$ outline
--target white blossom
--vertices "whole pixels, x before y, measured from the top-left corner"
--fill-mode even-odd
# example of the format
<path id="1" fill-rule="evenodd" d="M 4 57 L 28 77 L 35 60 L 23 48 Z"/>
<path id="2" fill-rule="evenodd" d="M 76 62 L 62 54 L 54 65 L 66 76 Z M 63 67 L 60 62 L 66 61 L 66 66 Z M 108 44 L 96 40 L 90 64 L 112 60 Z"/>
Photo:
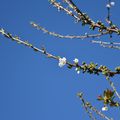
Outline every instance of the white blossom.
<path id="1" fill-rule="evenodd" d="M 77 74 L 80 74 L 80 71 L 77 71 Z"/>
<path id="2" fill-rule="evenodd" d="M 108 8 L 109 8 L 113 6 L 115 6 L 115 2 L 111 1 L 113 2 L 111 2 L 105 6 L 107 7 Z"/>
<path id="3" fill-rule="evenodd" d="M 75 68 L 75 71 L 78 71 L 78 68 Z"/>
<path id="4" fill-rule="evenodd" d="M 63 58 L 59 58 L 59 62 L 58 65 L 59 67 L 63 67 L 66 63 L 66 58 L 64 56 Z"/>
<path id="5" fill-rule="evenodd" d="M 105 105 L 103 108 L 102 106 L 102 111 L 107 111 L 108 109 L 107 105 L 106 107 Z"/>
<path id="6" fill-rule="evenodd" d="M 86 36 L 89 34 L 86 32 L 85 35 Z"/>
<path id="7" fill-rule="evenodd" d="M 111 7 L 112 6 L 115 6 L 115 2 L 110 2 Z"/>
<path id="8" fill-rule="evenodd" d="M 107 4 L 106 7 L 109 8 L 112 6 L 109 4 Z"/>
<path id="9" fill-rule="evenodd" d="M 79 61 L 76 57 L 73 61 L 75 61 L 73 62 L 77 64 Z"/>
<path id="10" fill-rule="evenodd" d="M 78 73 L 76 74 L 80 74 L 80 72 L 79 68 L 77 68 L 74 70 Z"/>

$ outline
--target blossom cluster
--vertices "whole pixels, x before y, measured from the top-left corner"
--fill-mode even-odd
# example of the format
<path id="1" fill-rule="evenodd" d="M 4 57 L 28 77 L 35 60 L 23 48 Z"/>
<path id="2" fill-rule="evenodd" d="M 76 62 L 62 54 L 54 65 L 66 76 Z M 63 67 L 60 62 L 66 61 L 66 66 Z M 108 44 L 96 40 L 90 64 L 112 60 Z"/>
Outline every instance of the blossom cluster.
<path id="1" fill-rule="evenodd" d="M 59 62 L 58 65 L 59 67 L 63 67 L 65 64 L 66 66 L 67 60 L 64 56 L 63 58 L 59 58 Z M 74 64 L 76 64 L 77 65 L 79 61 L 80 60 L 76 58 L 73 60 Z M 76 67 L 75 70 L 77 73 L 78 75 L 80 72 L 80 71 L 79 67 Z"/>
<path id="2" fill-rule="evenodd" d="M 113 1 L 112 1 L 105 6 L 108 8 L 109 8 L 113 6 L 115 6 L 115 2 Z"/>
<path id="3" fill-rule="evenodd" d="M 63 67 L 66 63 L 66 58 L 64 56 L 63 58 L 59 58 L 59 62 L 58 65 L 59 67 Z"/>

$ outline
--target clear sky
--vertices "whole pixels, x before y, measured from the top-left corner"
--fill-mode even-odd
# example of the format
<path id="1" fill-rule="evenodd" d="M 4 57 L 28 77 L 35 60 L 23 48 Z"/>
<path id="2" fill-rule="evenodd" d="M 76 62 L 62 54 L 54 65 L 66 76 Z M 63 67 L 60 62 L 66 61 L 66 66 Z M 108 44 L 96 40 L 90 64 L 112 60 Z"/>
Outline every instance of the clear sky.
<path id="1" fill-rule="evenodd" d="M 110 87 L 108 83 L 102 75 L 100 76 L 84 74 L 77 74 L 74 69 L 70 70 L 66 67 L 60 68 L 57 61 L 50 59 L 46 58 L 44 55 L 36 53 L 30 49 L 24 46 L 19 45 L 0 35 L 0 120 L 81 120 L 89 120 L 89 118 L 81 105 L 81 101 L 77 98 L 76 93 L 82 91 L 86 100 L 91 102 L 91 104 L 95 105 L 99 110 L 104 106 L 96 100 L 98 95 L 102 94 L 103 90 Z M 10 32 L 14 35 L 18 35 L 22 40 L 27 40 L 38 47 L 44 45 L 49 52 L 57 56 L 65 57 L 72 62 L 74 58 L 78 58 L 81 65 L 82 61 L 89 63 L 92 61 L 96 63 L 108 66 L 112 71 L 117 66 L 119 66 L 120 58 L 120 51 L 116 50 L 103 48 L 98 45 L 93 44 L 89 42 L 92 39 L 79 40 L 81 39 L 61 39 L 50 36 L 39 31 L 31 27 L 30 22 L 31 21 L 38 23 L 46 28 L 51 31 L 61 33 L 65 35 L 69 34 L 82 35 L 87 31 L 89 33 L 94 33 L 89 30 L 88 27 L 83 28 L 80 23 L 75 23 L 74 19 L 63 12 L 59 12 L 46 0 L 0 0 L 0 26 Z M 107 15 L 107 11 L 106 7 L 107 0 L 72 0 L 80 7 L 82 11 L 88 13 L 91 18 L 96 21 L 99 19 L 104 22 Z M 120 8 L 120 1 L 118 0 L 115 5 L 112 9 L 112 18 L 115 23 L 119 25 L 120 18 L 119 14 Z M 115 118 L 114 120 L 120 119 L 119 109 L 114 108 L 110 108 L 105 114 Z M 113 80 L 115 81 L 115 85 L 120 93 L 120 80 L 118 75 Z M 99 40 L 110 41 L 109 36 L 100 38 Z M 111 40 L 115 40 L 119 43 L 119 37 L 115 35 Z"/>

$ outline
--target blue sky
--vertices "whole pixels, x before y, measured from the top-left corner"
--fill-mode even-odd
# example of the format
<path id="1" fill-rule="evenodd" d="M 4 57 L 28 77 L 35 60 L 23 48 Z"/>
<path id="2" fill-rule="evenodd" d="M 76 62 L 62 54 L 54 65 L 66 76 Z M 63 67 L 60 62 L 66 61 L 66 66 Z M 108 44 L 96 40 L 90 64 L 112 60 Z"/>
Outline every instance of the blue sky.
<path id="1" fill-rule="evenodd" d="M 76 97 L 76 93 L 82 91 L 84 94 L 85 99 L 89 101 L 99 109 L 101 109 L 103 105 L 100 103 L 98 103 L 96 99 L 99 94 L 102 94 L 103 90 L 110 87 L 108 83 L 102 75 L 98 76 L 85 74 L 79 74 L 78 76 L 74 69 L 68 71 L 67 67 L 59 68 L 58 66 L 58 62 L 51 59 L 46 58 L 44 55 L 36 53 L 30 49 L 23 46 L 17 44 L 2 36 L 0 36 L 0 97 L 1 95 L 0 104 L 0 120 L 78 120 L 82 119 L 85 120 L 89 120 L 89 118 L 81 105 L 81 101 Z M 10 32 L 14 35 L 18 35 L 22 40 L 27 40 L 36 46 L 40 48 L 43 44 L 49 52 L 57 56 L 61 56 L 65 57 L 72 62 L 74 58 L 78 58 L 80 62 L 85 61 L 89 63 L 92 61 L 96 63 L 108 66 L 110 69 L 114 70 L 115 66 L 119 66 L 120 57 L 119 54 L 120 50 L 116 50 L 103 48 L 98 45 L 92 44 L 88 41 L 92 40 L 90 39 L 81 40 L 77 39 L 61 39 L 50 36 L 39 31 L 31 27 L 30 22 L 31 21 L 38 23 L 48 29 L 48 30 L 64 34 L 70 34 L 83 35 L 86 31 L 89 33 L 93 33 L 87 27 L 83 28 L 80 23 L 75 23 L 74 19 L 63 12 L 58 12 L 56 8 L 49 4 L 48 0 L 5 0 L 3 1 L 1 0 L 0 15 L 1 15 L 0 22 L 0 26 Z M 99 19 L 105 22 L 105 20 L 107 13 L 106 7 L 107 0 L 101 0 L 97 1 L 93 0 L 89 0 L 80 1 L 74 0 L 77 5 L 81 8 L 81 10 L 89 14 L 92 19 L 96 21 Z M 116 5 L 112 9 L 112 18 L 115 23 L 119 26 L 120 17 L 118 13 L 120 4 L 120 1 L 115 1 Z M 118 109 L 110 108 L 105 114 L 115 118 L 115 120 L 119 120 L 119 113 Z M 117 88 L 120 93 L 119 85 L 120 87 L 119 76 L 117 76 L 113 79 Z M 119 42 L 119 37 L 114 34 L 112 40 Z M 103 37 L 99 40 L 110 41 L 109 36 Z"/>

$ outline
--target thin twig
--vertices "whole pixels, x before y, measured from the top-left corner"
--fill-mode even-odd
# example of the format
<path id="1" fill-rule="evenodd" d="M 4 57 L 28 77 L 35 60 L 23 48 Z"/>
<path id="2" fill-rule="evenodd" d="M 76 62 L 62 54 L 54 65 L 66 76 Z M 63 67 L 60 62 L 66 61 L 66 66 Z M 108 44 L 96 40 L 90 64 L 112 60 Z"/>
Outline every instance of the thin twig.
<path id="1" fill-rule="evenodd" d="M 78 95 L 80 97 L 81 100 L 84 108 L 85 108 L 86 113 L 88 113 L 88 115 L 90 117 L 90 119 L 92 119 L 92 120 L 96 120 L 96 118 L 93 115 L 92 112 L 89 111 L 87 106 L 83 98 L 82 97 L 80 97 L 81 96 L 83 95 L 83 93 L 78 93 L 79 95 Z M 80 95 L 80 96 L 79 95 Z"/>
<path id="2" fill-rule="evenodd" d="M 84 105 L 84 107 L 86 107 L 93 111 L 94 112 L 102 118 L 106 119 L 107 120 L 113 120 L 113 119 L 108 117 L 102 113 L 100 112 L 102 111 L 99 111 L 88 102 L 85 101 L 83 97 L 83 93 L 78 93 L 77 95 L 80 99 Z"/>
<path id="3" fill-rule="evenodd" d="M 31 25 L 38 30 L 44 31 L 43 32 L 53 36 L 56 37 L 61 38 L 74 39 L 82 39 L 82 40 L 86 38 L 92 38 L 99 37 L 103 35 L 108 34 L 108 32 L 104 32 L 97 34 L 87 34 L 87 33 L 84 35 L 64 35 L 53 32 L 50 31 L 37 24 L 34 22 L 30 22 Z"/>
<path id="4" fill-rule="evenodd" d="M 59 10 L 63 10 L 64 11 L 69 15 L 76 19 L 78 22 L 79 20 L 79 16 L 78 18 L 75 14 L 74 15 L 72 11 L 65 8 L 59 3 L 54 0 L 50 0 L 50 3 L 54 6 Z"/>
<path id="5" fill-rule="evenodd" d="M 110 6 L 111 0 L 108 0 L 108 2 L 106 6 L 107 10 L 107 16 L 106 20 L 109 25 L 110 27 L 112 22 L 110 19 L 111 15 L 110 11 L 111 5 Z"/>
<path id="6" fill-rule="evenodd" d="M 110 48 L 120 50 L 120 46 L 111 45 L 107 45 L 101 44 L 102 47 L 106 48 Z"/>
<path id="7" fill-rule="evenodd" d="M 91 40 L 92 43 L 96 44 L 100 44 L 100 46 L 107 48 L 117 49 L 120 50 L 120 46 L 117 45 L 120 45 L 120 43 L 118 42 L 107 42 L 103 41 Z"/>
<path id="8" fill-rule="evenodd" d="M 100 44 L 111 45 L 111 44 L 116 45 L 120 45 L 120 42 L 107 42 L 103 41 L 91 40 L 92 43 Z"/>
<path id="9" fill-rule="evenodd" d="M 116 87 L 115 87 L 113 82 L 109 79 L 108 81 L 110 85 L 114 91 L 116 95 L 119 99 L 120 101 L 120 94 L 117 92 Z"/>
<path id="10" fill-rule="evenodd" d="M 75 11 L 77 15 L 80 19 L 81 20 L 83 21 L 81 22 L 85 22 L 87 24 L 91 24 L 96 23 L 87 16 L 86 18 L 86 15 L 83 13 L 81 11 L 74 3 L 72 0 L 64 0 L 74 11 L 74 13 Z"/>

